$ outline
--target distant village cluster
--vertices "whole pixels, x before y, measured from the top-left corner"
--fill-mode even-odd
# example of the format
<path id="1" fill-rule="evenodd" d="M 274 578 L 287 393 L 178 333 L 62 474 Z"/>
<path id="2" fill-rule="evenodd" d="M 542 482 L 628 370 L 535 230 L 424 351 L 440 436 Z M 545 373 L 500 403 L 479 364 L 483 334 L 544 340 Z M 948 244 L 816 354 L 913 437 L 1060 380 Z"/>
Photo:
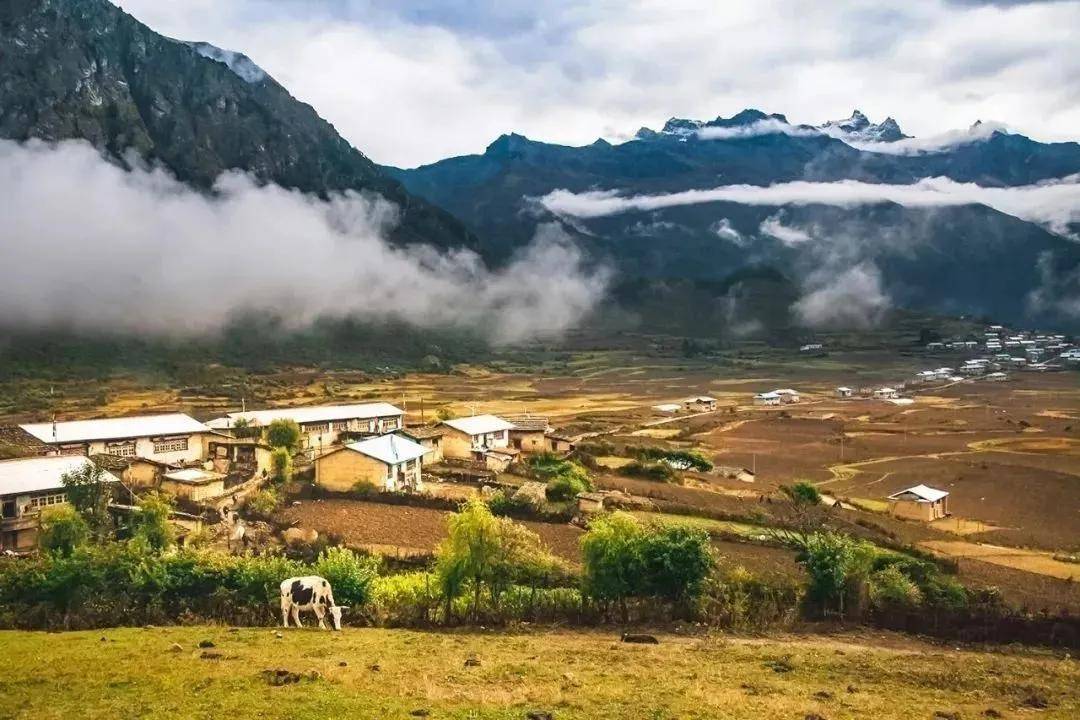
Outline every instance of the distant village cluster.
<path id="1" fill-rule="evenodd" d="M 66 502 L 64 476 L 93 465 L 103 469 L 105 481 L 120 483 L 130 494 L 145 490 L 161 490 L 195 508 L 227 512 L 263 487 L 272 473 L 272 450 L 263 432 L 276 420 L 291 420 L 301 429 L 297 456 L 312 466 L 316 485 L 332 491 L 352 490 L 360 481 L 389 492 L 420 491 L 423 486 L 423 463 L 449 463 L 471 468 L 502 472 L 522 454 L 549 452 L 565 454 L 573 448 L 572 440 L 554 430 L 545 418 L 527 416 L 504 418 L 486 414 L 445 420 L 433 425 L 406 427 L 404 410 L 386 402 L 235 412 L 203 423 L 183 413 L 26 424 L 0 429 L 4 442 L 20 447 L 29 457 L 0 461 L 0 550 L 17 551 L 32 549 L 36 544 L 41 509 Z M 172 519 L 183 527 L 187 520 L 194 527 L 197 516 L 179 513 Z M 134 506 L 116 503 L 115 512 L 133 512 Z"/>

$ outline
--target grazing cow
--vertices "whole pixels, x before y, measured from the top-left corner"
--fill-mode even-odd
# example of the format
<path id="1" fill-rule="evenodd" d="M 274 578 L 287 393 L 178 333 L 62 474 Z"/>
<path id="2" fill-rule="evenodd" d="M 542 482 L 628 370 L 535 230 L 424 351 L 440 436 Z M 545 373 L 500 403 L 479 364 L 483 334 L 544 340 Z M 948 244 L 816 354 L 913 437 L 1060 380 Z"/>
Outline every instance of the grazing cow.
<path id="1" fill-rule="evenodd" d="M 335 630 L 341 630 L 341 612 L 348 606 L 337 606 L 334 601 L 330 584 L 326 579 L 318 576 L 291 577 L 280 584 L 282 617 L 284 627 L 289 627 L 290 615 L 298 628 L 302 626 L 299 615 L 301 610 L 313 610 L 317 617 L 321 628 L 327 629 L 324 620 L 328 610 Z"/>

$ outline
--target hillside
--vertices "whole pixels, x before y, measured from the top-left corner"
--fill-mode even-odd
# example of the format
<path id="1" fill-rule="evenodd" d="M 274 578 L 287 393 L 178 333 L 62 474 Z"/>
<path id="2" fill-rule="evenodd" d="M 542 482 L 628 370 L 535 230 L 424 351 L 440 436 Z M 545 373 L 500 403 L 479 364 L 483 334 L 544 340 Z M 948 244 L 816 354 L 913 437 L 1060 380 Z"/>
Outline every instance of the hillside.
<path id="1" fill-rule="evenodd" d="M 1011 321 L 1075 327 L 1080 322 L 1067 301 L 1079 292 L 1080 245 L 1066 236 L 1077 228 L 1052 230 L 978 203 L 911 207 L 886 201 L 871 203 L 754 203 L 704 200 L 576 217 L 556 212 L 539 200 L 556 189 L 578 194 L 616 190 L 621 197 L 654 196 L 727 186 L 764 186 L 802 181 L 820 187 L 845 181 L 904 187 L 931 177 L 998 188 L 1029 186 L 1080 172 L 1080 145 L 1073 143 L 1042 144 L 1020 135 L 972 128 L 961 142 L 929 152 L 902 152 L 892 145 L 911 141 L 897 129 L 858 125 L 859 132 L 892 139 L 869 142 L 852 138 L 851 125 L 842 139 L 818 129 L 788 124 L 785 116 L 749 111 L 707 122 L 671 119 L 660 132 L 642 128 L 634 140 L 614 145 L 601 140 L 579 148 L 537 142 L 516 134 L 501 136 L 480 155 L 452 158 L 414 169 L 390 169 L 409 189 L 454 213 L 478 234 L 486 256 L 504 260 L 527 240 L 536 221 L 559 219 L 589 252 L 631 277 L 720 280 L 749 265 L 770 267 L 807 293 L 838 283 L 849 269 L 865 266 L 880 277 L 879 289 L 892 305 L 936 312 L 985 315 Z"/>
<path id="2" fill-rule="evenodd" d="M 186 43 L 162 36 L 105 0 L 12 0 L 0 5 L 0 137 L 21 141 L 33 138 L 49 141 L 85 139 L 123 163 L 129 151 L 146 160 L 164 165 L 184 182 L 209 189 L 221 173 L 232 168 L 247 171 L 260 180 L 318 195 L 347 190 L 376 192 L 398 204 L 403 215 L 394 237 L 399 242 L 425 242 L 440 247 L 471 246 L 475 241 L 454 217 L 409 193 L 339 135 L 312 107 L 299 101 L 247 57 L 202 43 Z"/>
<path id="3" fill-rule="evenodd" d="M 55 634 L 0 632 L 0 645 L 8 656 L 23 658 L 6 672 L 0 710 L 3 717 L 111 719 L 136 706 L 145 717 L 199 717 L 225 714 L 237 720 L 307 717 L 540 719 L 751 718 L 850 718 L 1013 717 L 1045 704 L 1039 718 L 1073 718 L 1079 710 L 1075 661 L 1037 653 L 994 653 L 935 646 L 887 635 L 819 637 L 782 636 L 765 639 L 725 639 L 661 635 L 659 646 L 619 644 L 617 630 L 518 633 L 428 632 L 347 628 L 339 635 L 311 629 L 283 631 L 279 640 L 269 628 L 173 627 Z M 285 671 L 283 686 L 271 686 L 263 671 Z M 213 649 L 197 649 L 203 639 L 214 643 Z M 476 657 L 479 666 L 465 666 L 468 657 Z M 50 692 L 39 692 L 47 677 Z"/>

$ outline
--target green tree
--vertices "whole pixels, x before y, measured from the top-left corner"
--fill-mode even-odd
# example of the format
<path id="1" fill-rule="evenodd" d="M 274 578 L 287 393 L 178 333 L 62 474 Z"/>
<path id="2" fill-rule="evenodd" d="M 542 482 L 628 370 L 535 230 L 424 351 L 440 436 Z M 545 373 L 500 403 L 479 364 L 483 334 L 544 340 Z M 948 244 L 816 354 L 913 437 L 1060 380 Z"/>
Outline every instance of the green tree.
<path id="1" fill-rule="evenodd" d="M 616 512 L 609 515 L 599 516 L 590 521 L 588 530 L 580 541 L 584 568 L 582 579 L 584 594 L 605 605 L 614 602 L 619 605 L 624 623 L 629 620 L 626 599 L 641 594 L 643 587 L 643 576 L 641 551 L 643 528 L 634 517 L 624 512 Z"/>
<path id="2" fill-rule="evenodd" d="M 458 512 L 448 518 L 448 534 L 437 550 L 435 570 L 446 604 L 447 619 L 450 619 L 453 600 L 471 589 L 472 595 L 472 614 L 474 621 L 478 619 L 483 592 L 486 588 L 493 603 L 497 605 L 501 593 L 514 582 L 533 581 L 553 571 L 558 565 L 543 546 L 538 536 L 524 527 L 504 518 L 496 518 L 482 500 L 474 498 L 466 502 Z"/>
<path id="3" fill-rule="evenodd" d="M 290 481 L 293 473 L 293 466 L 292 455 L 290 451 L 283 447 L 276 447 L 271 454 L 271 478 L 274 483 L 281 485 Z"/>
<path id="4" fill-rule="evenodd" d="M 68 501 L 85 520 L 92 537 L 99 542 L 111 537 L 114 531 L 113 521 L 108 509 L 112 498 L 115 483 L 105 470 L 93 463 L 88 463 L 81 468 L 64 474 L 61 479 L 66 491 Z"/>
<path id="5" fill-rule="evenodd" d="M 57 553 L 63 556 L 70 556 L 75 549 L 85 543 L 89 535 L 89 528 L 83 516 L 73 507 L 69 505 L 58 505 L 43 509 L 40 518 L 40 527 L 38 537 L 38 544 L 44 550 Z"/>
<path id="6" fill-rule="evenodd" d="M 175 533 L 169 519 L 174 507 L 171 501 L 167 496 L 156 493 L 150 493 L 139 500 L 139 511 L 132 516 L 132 532 L 133 540 L 151 550 L 160 551 L 167 549 L 175 542 Z"/>
<path id="7" fill-rule="evenodd" d="M 709 536 L 704 530 L 680 525 L 650 527 L 641 539 L 640 559 L 645 578 L 645 590 L 652 596 L 675 602 L 691 599 L 699 594 L 713 566 L 713 558 Z"/>
<path id="8" fill-rule="evenodd" d="M 842 534 L 830 532 L 819 532 L 804 536 L 789 536 L 797 551 L 797 561 L 805 567 L 810 578 L 808 586 L 808 597 L 819 604 L 824 615 L 835 608 L 842 618 L 850 610 L 859 608 L 859 604 L 864 598 L 868 579 L 876 553 L 874 547 L 868 543 Z"/>
<path id="9" fill-rule="evenodd" d="M 274 448 L 284 448 L 291 452 L 295 452 L 299 447 L 302 435 L 300 427 L 294 420 L 287 418 L 280 418 L 272 421 L 267 427 L 265 434 L 266 439 L 269 445 Z"/>

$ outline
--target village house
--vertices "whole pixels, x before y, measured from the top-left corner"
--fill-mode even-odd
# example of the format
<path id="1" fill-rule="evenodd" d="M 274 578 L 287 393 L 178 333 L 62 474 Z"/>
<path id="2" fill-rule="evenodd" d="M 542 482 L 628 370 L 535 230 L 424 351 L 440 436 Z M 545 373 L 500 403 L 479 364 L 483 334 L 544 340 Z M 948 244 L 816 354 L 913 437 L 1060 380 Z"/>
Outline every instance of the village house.
<path id="1" fill-rule="evenodd" d="M 883 387 L 874 390 L 873 395 L 874 399 L 887 400 L 896 399 L 899 397 L 899 393 L 895 388 L 889 387 Z"/>
<path id="2" fill-rule="evenodd" d="M 225 474 L 199 468 L 186 468 L 163 473 L 160 484 L 160 489 L 164 492 L 179 498 L 186 499 L 196 503 L 211 500 L 225 494 Z"/>
<path id="3" fill-rule="evenodd" d="M 781 404 L 781 396 L 775 392 L 769 392 L 757 393 L 754 397 L 754 405 L 773 406 L 777 406 Z"/>
<path id="4" fill-rule="evenodd" d="M 205 445 L 212 432 L 209 427 L 184 414 L 170 414 L 61 422 L 26 424 L 19 426 L 26 432 L 50 447 L 51 454 L 88 456 L 102 454 L 128 458 L 142 458 L 176 466 L 197 463 L 205 457 Z"/>
<path id="5" fill-rule="evenodd" d="M 283 408 L 230 413 L 225 417 L 212 420 L 207 423 L 210 428 L 238 435 L 237 427 L 264 428 L 276 420 L 287 419 L 295 421 L 299 426 L 302 434 L 301 449 L 315 452 L 354 438 L 369 435 L 380 435 L 396 431 L 403 427 L 403 411 L 391 404 L 383 402 L 361 404 Z"/>
<path id="6" fill-rule="evenodd" d="M 443 453 L 446 458 L 482 461 L 489 450 L 506 448 L 510 446 L 509 432 L 514 428 L 513 424 L 499 417 L 492 415 L 479 415 L 443 421 L 442 425 L 445 431 L 443 439 Z"/>
<path id="7" fill-rule="evenodd" d="M 686 409 L 695 412 L 711 412 L 717 410 L 717 399 L 706 396 L 700 396 L 688 399 L 684 403 Z"/>
<path id="8" fill-rule="evenodd" d="M 424 446 L 429 451 L 425 456 L 425 462 L 432 464 L 442 462 L 443 458 L 442 440 L 445 433 L 444 427 L 439 426 L 420 426 L 416 427 L 408 427 L 398 433 Z"/>
<path id="9" fill-rule="evenodd" d="M 848 399 L 853 397 L 855 391 L 851 387 L 841 386 L 835 389 L 835 393 L 838 398 L 844 399 Z"/>
<path id="10" fill-rule="evenodd" d="M 0 550 L 24 551 L 36 548 L 41 510 L 46 508 L 67 503 L 67 495 L 62 479 L 65 474 L 79 471 L 91 465 L 91 460 L 85 457 L 67 455 L 61 456 L 47 456 L 0 461 Z M 118 482 L 118 478 L 106 471 L 103 476 L 106 482 Z"/>
<path id="11" fill-rule="evenodd" d="M 395 434 L 389 434 L 343 445 L 315 459 L 315 485 L 333 491 L 350 491 L 361 485 L 368 485 L 386 491 L 418 491 L 422 489 L 422 458 L 429 451 L 424 446 L 405 437 Z"/>
<path id="12" fill-rule="evenodd" d="M 800 394 L 796 390 L 790 389 L 778 389 L 773 392 L 779 396 L 781 404 L 786 404 L 799 403 L 801 398 Z"/>
<path id="13" fill-rule="evenodd" d="M 544 417 L 524 415 L 520 416 L 506 416 L 502 418 L 514 425 L 509 431 L 510 446 L 524 453 L 534 454 L 548 451 L 547 433 L 551 431 L 548 419 Z"/>
<path id="14" fill-rule="evenodd" d="M 235 438 L 222 435 L 211 438 L 208 442 L 208 457 L 215 472 L 230 475 L 241 481 L 258 477 L 267 478 L 272 469 L 272 448 L 258 437 Z"/>
<path id="15" fill-rule="evenodd" d="M 898 517 L 926 521 L 931 521 L 948 516 L 948 492 L 936 489 L 921 484 L 892 494 L 887 497 L 890 514 Z"/>
<path id="16" fill-rule="evenodd" d="M 547 438 L 548 444 L 548 451 L 560 455 L 564 455 L 573 451 L 575 446 L 575 442 L 573 438 L 557 431 L 548 434 Z"/>
<path id="17" fill-rule="evenodd" d="M 994 372 L 986 375 L 984 379 L 988 381 L 995 382 L 1003 382 L 1008 380 L 1008 374 L 1001 372 Z"/>

